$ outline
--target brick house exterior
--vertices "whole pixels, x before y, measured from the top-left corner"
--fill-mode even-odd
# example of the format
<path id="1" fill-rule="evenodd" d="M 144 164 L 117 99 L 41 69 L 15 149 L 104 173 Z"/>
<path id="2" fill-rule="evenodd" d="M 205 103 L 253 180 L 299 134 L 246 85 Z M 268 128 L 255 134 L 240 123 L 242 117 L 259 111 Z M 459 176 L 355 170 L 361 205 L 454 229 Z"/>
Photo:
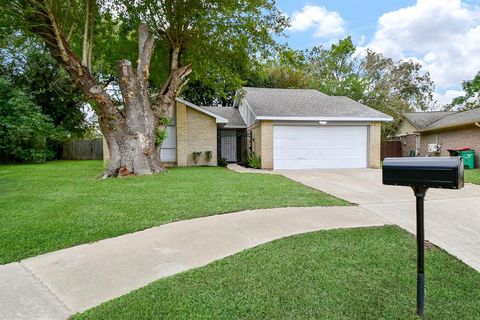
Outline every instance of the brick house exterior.
<path id="1" fill-rule="evenodd" d="M 469 147 L 476 150 L 475 161 L 475 167 L 480 168 L 480 160 L 479 156 L 480 152 L 480 127 L 473 125 L 467 125 L 458 127 L 448 128 L 441 130 L 431 131 L 425 132 L 421 134 L 420 152 L 419 156 L 425 156 L 429 155 L 428 150 L 428 144 L 438 144 L 441 146 L 440 153 L 434 154 L 434 156 L 449 156 L 448 149 L 452 149 L 465 147 Z"/>
<path id="2" fill-rule="evenodd" d="M 476 151 L 475 162 L 475 167 L 480 167 L 480 108 L 461 112 L 427 112 L 409 113 L 405 114 L 404 120 L 397 133 L 394 139 L 402 141 L 402 152 L 403 156 L 409 156 L 412 150 L 415 150 L 417 156 L 449 156 L 449 149 L 468 147 Z M 437 144 L 440 148 L 440 152 L 428 152 L 428 144 Z"/>

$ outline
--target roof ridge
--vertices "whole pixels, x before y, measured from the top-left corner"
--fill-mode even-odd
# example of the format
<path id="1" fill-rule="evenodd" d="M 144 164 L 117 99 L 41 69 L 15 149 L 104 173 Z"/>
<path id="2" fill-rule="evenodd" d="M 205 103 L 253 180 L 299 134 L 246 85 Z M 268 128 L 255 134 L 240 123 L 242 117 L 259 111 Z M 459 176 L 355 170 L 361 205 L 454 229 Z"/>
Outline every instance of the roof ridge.
<path id="1" fill-rule="evenodd" d="M 427 128 L 431 127 L 432 126 L 439 121 L 445 118 L 453 115 L 459 113 L 457 112 L 449 114 L 448 114 L 433 122 L 428 125 Z"/>
<path id="2" fill-rule="evenodd" d="M 406 114 L 414 114 L 431 113 L 438 113 L 442 112 L 449 113 L 459 113 L 459 111 L 446 111 L 434 110 L 432 111 L 421 111 L 407 112 L 403 113 Z"/>

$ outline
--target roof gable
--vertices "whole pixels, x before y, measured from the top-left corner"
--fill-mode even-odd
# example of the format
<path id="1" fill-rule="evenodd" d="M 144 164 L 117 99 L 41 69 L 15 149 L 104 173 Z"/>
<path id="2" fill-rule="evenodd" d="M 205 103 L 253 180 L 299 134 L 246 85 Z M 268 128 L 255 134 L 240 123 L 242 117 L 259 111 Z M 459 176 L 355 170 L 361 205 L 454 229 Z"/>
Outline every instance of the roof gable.
<path id="1" fill-rule="evenodd" d="M 431 112 L 415 112 L 405 113 L 404 116 L 410 123 L 418 129 L 423 129 L 427 127 L 433 123 L 443 118 L 448 115 L 455 113 L 456 112 L 446 112 L 435 111 Z"/>
<path id="2" fill-rule="evenodd" d="M 181 98 L 178 98 L 177 96 L 176 101 L 184 104 L 186 104 L 185 105 L 198 111 L 208 115 L 216 119 L 216 123 L 228 123 L 228 119 L 225 118 L 221 116 L 206 109 L 196 105 L 192 103 Z"/>
<path id="3" fill-rule="evenodd" d="M 247 127 L 244 120 L 241 115 L 237 107 L 212 106 L 206 107 L 207 106 L 202 106 L 201 108 L 216 114 L 227 119 L 228 123 L 223 127 L 226 128 L 245 128 Z"/>

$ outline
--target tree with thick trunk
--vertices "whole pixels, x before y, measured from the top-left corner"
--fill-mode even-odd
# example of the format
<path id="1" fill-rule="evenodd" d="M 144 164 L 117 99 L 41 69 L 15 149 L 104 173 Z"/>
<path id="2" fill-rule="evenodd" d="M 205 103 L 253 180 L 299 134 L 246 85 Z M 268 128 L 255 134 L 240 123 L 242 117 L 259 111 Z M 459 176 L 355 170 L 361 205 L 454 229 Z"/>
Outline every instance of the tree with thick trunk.
<path id="1" fill-rule="evenodd" d="M 146 175 L 165 171 L 159 154 L 167 126 L 174 113 L 176 98 L 195 64 L 206 73 L 220 72 L 230 68 L 216 65 L 231 60 L 233 55 L 244 59 L 255 54 L 265 53 L 275 45 L 271 34 L 282 30 L 287 23 L 270 0 L 216 1 L 182 0 L 148 1 L 107 1 L 113 8 L 93 0 L 65 0 L 16 0 L 11 7 L 13 11 L 20 14 L 28 29 L 43 39 L 52 56 L 62 64 L 76 85 L 90 101 L 98 117 L 101 130 L 108 144 L 110 160 L 104 176 Z M 92 56 L 95 24 L 107 21 L 115 20 L 117 26 L 139 25 L 137 31 L 129 30 L 128 39 L 136 34 L 138 45 L 135 62 L 124 58 L 116 62 L 115 86 L 119 87 L 122 101 L 118 104 L 107 91 L 108 85 L 98 81 L 93 71 Z M 151 63 L 158 43 L 169 52 L 166 76 L 158 86 L 150 86 Z M 75 27 L 83 23 L 81 42 L 75 37 Z M 109 9 L 116 13 L 117 17 L 107 13 Z M 100 19 L 95 19 L 96 14 L 100 15 Z M 215 66 L 206 70 L 201 68 Z M 84 18 L 79 17 L 81 11 Z M 220 46 L 219 41 L 225 41 Z M 131 51 L 128 56 L 134 56 Z"/>

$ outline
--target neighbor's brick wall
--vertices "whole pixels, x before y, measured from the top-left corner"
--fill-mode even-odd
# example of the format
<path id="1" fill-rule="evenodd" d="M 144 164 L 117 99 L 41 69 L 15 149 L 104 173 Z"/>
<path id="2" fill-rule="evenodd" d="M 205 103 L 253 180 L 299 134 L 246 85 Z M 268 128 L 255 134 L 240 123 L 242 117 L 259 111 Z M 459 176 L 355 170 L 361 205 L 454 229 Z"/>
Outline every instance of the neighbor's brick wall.
<path id="1" fill-rule="evenodd" d="M 414 134 L 409 134 L 411 135 L 404 136 L 399 138 L 399 139 L 402 143 L 402 157 L 409 157 L 410 155 L 410 151 L 412 150 L 416 150 L 416 135 Z"/>
<path id="2" fill-rule="evenodd" d="M 480 167 L 479 151 L 480 153 L 480 128 L 472 124 L 472 125 L 465 126 L 454 129 L 446 130 L 424 134 L 422 132 L 420 139 L 420 156 L 426 156 L 428 153 L 428 144 L 437 143 L 441 145 L 441 150 L 440 154 L 436 154 L 433 156 L 449 156 L 449 152 L 446 150 L 451 149 L 465 147 L 470 147 L 476 151 L 475 162 L 476 167 Z"/>
<path id="3" fill-rule="evenodd" d="M 202 165 L 217 166 L 217 128 L 216 119 L 210 116 L 191 108 L 187 108 L 187 165 L 194 165 L 192 154 L 194 152 L 202 152 L 197 165 Z M 211 160 L 207 160 L 206 151 L 211 151 L 212 155 Z"/>
<path id="4" fill-rule="evenodd" d="M 369 127 L 369 165 L 368 163 L 369 168 L 380 168 L 381 158 L 381 122 L 372 122 Z"/>

